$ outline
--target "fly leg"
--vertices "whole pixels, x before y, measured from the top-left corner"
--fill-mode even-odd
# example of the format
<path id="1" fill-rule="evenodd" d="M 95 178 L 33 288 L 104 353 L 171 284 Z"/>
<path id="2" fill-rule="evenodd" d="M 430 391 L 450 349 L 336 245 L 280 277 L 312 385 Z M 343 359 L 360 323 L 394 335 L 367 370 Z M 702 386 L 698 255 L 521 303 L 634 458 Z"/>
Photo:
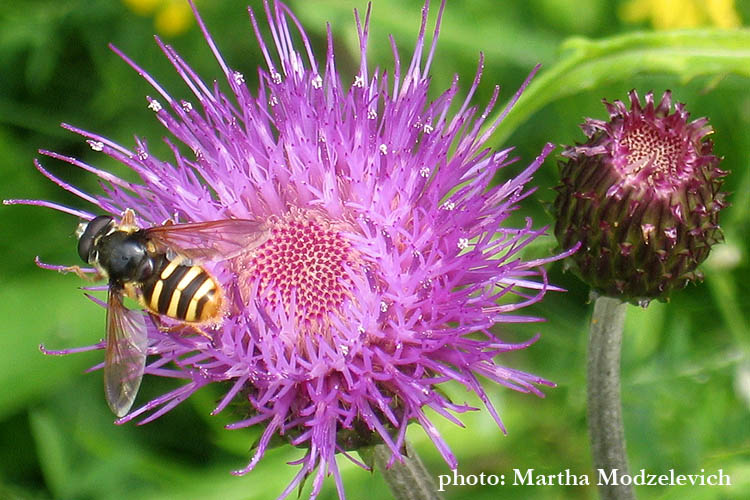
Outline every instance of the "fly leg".
<path id="1" fill-rule="evenodd" d="M 166 333 L 178 333 L 182 334 L 191 332 L 201 336 L 212 342 L 213 342 L 213 337 L 201 328 L 200 325 L 188 323 L 182 323 L 168 326 L 163 323 L 159 315 L 151 314 L 154 320 L 154 322 L 160 331 Z"/>
<path id="2" fill-rule="evenodd" d="M 73 266 L 69 266 L 60 268 L 59 267 L 58 272 L 65 274 L 72 272 L 84 280 L 93 282 L 101 280 L 106 278 L 96 271 L 87 271 L 80 267 L 76 265 Z"/>

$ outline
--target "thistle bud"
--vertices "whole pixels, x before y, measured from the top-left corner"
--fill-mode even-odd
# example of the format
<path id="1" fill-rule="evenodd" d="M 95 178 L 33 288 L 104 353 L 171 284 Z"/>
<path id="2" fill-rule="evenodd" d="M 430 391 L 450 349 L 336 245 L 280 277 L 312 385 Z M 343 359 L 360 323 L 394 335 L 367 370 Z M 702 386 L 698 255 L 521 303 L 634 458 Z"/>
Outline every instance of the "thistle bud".
<path id="1" fill-rule="evenodd" d="M 619 100 L 612 103 L 604 101 L 610 115 L 609 122 L 587 118 L 582 128 L 589 141 L 564 150 L 563 156 L 568 160 L 561 163 L 561 184 L 554 204 L 555 234 L 563 249 L 581 241 L 581 249 L 572 256 L 575 270 L 584 281 L 603 294 L 643 305 L 654 299 L 666 300 L 673 289 L 679 289 L 702 276 L 696 268 L 708 256 L 711 246 L 723 238 L 718 224 L 719 212 L 725 205 L 725 193 L 720 191 L 725 173 L 717 167 L 721 159 L 712 154 L 713 143 L 705 137 L 714 132 L 705 117 L 688 122 L 689 114 L 681 103 L 676 103 L 671 114 L 671 93 L 666 91 L 656 106 L 651 91 L 646 95 L 643 107 L 635 90 L 629 92 L 630 110 Z"/>

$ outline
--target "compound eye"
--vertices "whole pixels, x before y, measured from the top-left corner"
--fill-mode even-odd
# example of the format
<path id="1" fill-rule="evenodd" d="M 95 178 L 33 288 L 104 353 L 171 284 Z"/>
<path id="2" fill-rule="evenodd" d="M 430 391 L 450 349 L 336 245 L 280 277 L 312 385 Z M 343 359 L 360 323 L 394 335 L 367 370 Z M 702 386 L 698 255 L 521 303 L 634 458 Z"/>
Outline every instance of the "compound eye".
<path id="1" fill-rule="evenodd" d="M 78 253 L 81 259 L 87 263 L 91 263 L 90 255 L 93 249 L 96 238 L 106 231 L 115 220 L 109 216 L 98 216 L 83 227 L 79 237 L 78 246 Z"/>

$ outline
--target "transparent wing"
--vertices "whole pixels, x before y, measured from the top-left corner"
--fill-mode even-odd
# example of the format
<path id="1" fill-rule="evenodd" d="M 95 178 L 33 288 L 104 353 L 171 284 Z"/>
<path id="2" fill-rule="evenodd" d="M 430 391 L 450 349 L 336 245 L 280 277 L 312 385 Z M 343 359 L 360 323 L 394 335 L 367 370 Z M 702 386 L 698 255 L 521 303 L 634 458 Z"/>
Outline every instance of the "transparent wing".
<path id="1" fill-rule="evenodd" d="M 118 417 L 122 417 L 130 410 L 138 391 L 145 368 L 147 351 L 147 331 L 145 319 L 141 312 L 128 310 L 122 302 L 122 293 L 115 290 L 110 290 L 108 300 L 107 323 L 107 337 L 104 372 L 104 383 L 107 402 L 114 414 Z"/>
<path id="2" fill-rule="evenodd" d="M 206 260 L 219 260 L 233 257 L 260 244 L 264 233 L 262 223 L 253 220 L 241 219 L 226 219 L 214 221 L 156 226 L 145 230 L 148 240 L 154 243 L 160 250 L 165 252 L 171 249 L 191 259 Z"/>

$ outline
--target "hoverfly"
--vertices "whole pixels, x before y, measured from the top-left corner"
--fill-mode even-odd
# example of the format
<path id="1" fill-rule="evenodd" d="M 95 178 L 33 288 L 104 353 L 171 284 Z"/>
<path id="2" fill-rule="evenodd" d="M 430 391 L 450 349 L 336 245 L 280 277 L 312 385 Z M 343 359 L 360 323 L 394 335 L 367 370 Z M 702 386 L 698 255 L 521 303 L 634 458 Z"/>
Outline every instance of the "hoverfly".
<path id="1" fill-rule="evenodd" d="M 108 289 L 104 383 L 107 403 L 116 416 L 122 417 L 131 409 L 145 369 L 148 341 L 146 321 L 142 312 L 128 309 L 123 303 L 123 295 L 136 300 L 157 322 L 160 315 L 194 327 L 198 333 L 207 336 L 199 327 L 221 324 L 224 311 L 224 294 L 221 284 L 199 263 L 231 258 L 246 250 L 260 235 L 260 223 L 252 220 L 232 219 L 180 224 L 168 224 L 142 229 L 136 225 L 134 212 L 128 208 L 118 224 L 113 217 L 102 215 L 80 224 L 77 230 L 79 256 L 97 270 L 93 278 L 87 277 L 79 267 L 68 268 L 87 279 L 108 279 Z"/>

